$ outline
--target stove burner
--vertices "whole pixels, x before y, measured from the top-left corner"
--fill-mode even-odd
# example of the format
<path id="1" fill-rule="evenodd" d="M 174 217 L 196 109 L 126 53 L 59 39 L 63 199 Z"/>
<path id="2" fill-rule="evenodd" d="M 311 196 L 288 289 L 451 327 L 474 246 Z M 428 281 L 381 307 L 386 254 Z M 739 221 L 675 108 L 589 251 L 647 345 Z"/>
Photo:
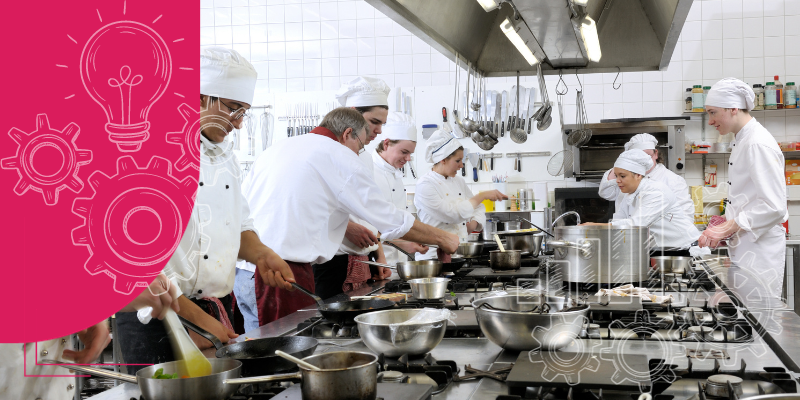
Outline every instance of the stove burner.
<path id="1" fill-rule="evenodd" d="M 437 360 L 428 353 L 423 356 L 415 356 L 403 355 L 395 359 L 389 358 L 382 354 L 378 356 L 379 371 L 396 371 L 405 374 L 422 374 L 433 380 L 436 385 L 437 385 L 432 394 L 437 394 L 442 392 L 454 381 L 454 377 L 458 375 L 459 371 L 455 362 L 448 360 Z"/>
<path id="2" fill-rule="evenodd" d="M 708 377 L 705 387 L 705 393 L 712 396 L 723 397 L 732 397 L 731 392 L 735 394 L 737 398 L 743 395 L 742 383 L 744 379 L 731 375 L 721 374 Z"/>
<path id="3" fill-rule="evenodd" d="M 469 365 L 465 365 L 465 373 L 463 377 L 457 376 L 459 375 L 454 376 L 453 381 L 458 382 L 474 379 L 482 378 L 484 377 L 493 379 L 497 381 L 504 382 L 513 368 L 513 363 L 511 366 L 489 371 L 485 371 L 473 368 Z"/>
<path id="4" fill-rule="evenodd" d="M 714 341 L 713 328 L 705 326 L 690 326 L 683 334 L 683 338 L 688 341 Z"/>

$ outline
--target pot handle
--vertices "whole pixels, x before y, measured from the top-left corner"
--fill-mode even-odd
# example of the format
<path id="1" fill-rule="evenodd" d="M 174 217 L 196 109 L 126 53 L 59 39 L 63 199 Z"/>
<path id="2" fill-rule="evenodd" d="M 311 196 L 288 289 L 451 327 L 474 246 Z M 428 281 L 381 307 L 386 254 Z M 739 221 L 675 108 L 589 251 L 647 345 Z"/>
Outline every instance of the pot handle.
<path id="1" fill-rule="evenodd" d="M 550 242 L 549 240 L 548 245 L 554 248 L 572 248 L 576 249 L 580 251 L 583 258 L 590 258 L 593 254 L 593 246 L 591 242 L 583 239 L 580 243 L 576 243 L 562 240 L 555 240 Z"/>
<path id="2" fill-rule="evenodd" d="M 90 374 L 94 376 L 97 376 L 120 380 L 131 383 L 138 384 L 137 376 L 126 374 L 105 370 L 106 369 L 88 367 L 71 363 L 60 362 L 56 360 L 42 359 L 40 363 L 47 364 L 54 364 L 67 369 L 78 371 Z"/>
<path id="3" fill-rule="evenodd" d="M 222 383 L 234 385 L 257 383 L 263 382 L 278 381 L 292 379 L 301 379 L 302 375 L 301 371 L 294 373 L 283 374 L 263 376 L 241 378 L 225 379 Z"/>

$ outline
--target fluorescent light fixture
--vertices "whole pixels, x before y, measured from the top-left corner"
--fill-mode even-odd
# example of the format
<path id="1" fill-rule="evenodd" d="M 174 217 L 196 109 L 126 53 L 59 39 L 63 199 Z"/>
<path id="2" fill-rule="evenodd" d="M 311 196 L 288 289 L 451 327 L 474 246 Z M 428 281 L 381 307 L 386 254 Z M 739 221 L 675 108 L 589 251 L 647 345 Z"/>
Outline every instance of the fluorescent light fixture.
<path id="1" fill-rule="evenodd" d="M 516 30 L 514 26 L 508 18 L 506 18 L 500 27 L 503 32 L 531 66 L 536 64 L 540 61 L 535 56 L 531 50 L 526 44 Z"/>
<path id="2" fill-rule="evenodd" d="M 584 7 L 588 4 L 588 0 L 571 0 L 572 4 L 580 6 L 584 6 Z"/>
<path id="3" fill-rule="evenodd" d="M 495 0 L 477 0 L 478 2 L 486 12 L 489 12 L 495 9 L 499 6 L 498 2 Z"/>
<path id="4" fill-rule="evenodd" d="M 589 61 L 594 62 L 598 62 L 602 56 L 596 25 L 594 20 L 589 16 L 587 14 L 581 24 L 580 31 Z"/>

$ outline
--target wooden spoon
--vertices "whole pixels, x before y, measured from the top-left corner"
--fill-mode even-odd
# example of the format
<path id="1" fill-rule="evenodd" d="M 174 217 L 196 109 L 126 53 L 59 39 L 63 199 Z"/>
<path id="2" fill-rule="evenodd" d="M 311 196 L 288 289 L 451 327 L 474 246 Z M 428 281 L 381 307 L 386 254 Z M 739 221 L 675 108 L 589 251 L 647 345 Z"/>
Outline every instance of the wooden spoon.
<path id="1" fill-rule="evenodd" d="M 293 362 L 305 368 L 315 371 L 322 371 L 322 369 L 313 365 L 309 363 L 284 352 L 280 350 L 275 350 L 275 354 L 283 358 Z"/>
<path id="2" fill-rule="evenodd" d="M 500 237 L 496 234 L 494 234 L 494 238 L 501 252 L 505 252 L 505 249 L 501 241 Z"/>

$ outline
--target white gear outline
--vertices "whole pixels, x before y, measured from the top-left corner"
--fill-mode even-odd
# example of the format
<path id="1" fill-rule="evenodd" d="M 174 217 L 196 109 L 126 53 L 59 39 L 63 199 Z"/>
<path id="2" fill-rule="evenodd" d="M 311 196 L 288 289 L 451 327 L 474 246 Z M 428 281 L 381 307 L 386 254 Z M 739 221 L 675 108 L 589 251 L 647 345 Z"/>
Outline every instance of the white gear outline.
<path id="1" fill-rule="evenodd" d="M 60 191 L 67 188 L 76 193 L 80 193 L 84 186 L 83 182 L 78 176 L 79 167 L 90 163 L 92 159 L 92 151 L 79 149 L 75 142 L 81 130 L 76 123 L 71 122 L 61 131 L 51 128 L 47 114 L 43 113 L 36 116 L 36 128 L 32 133 L 27 133 L 15 127 L 10 128 L 8 134 L 18 146 L 15 156 L 2 159 L 0 166 L 4 169 L 17 169 L 19 180 L 14 188 L 14 192 L 19 196 L 23 196 L 28 190 L 33 190 L 42 194 L 46 205 L 51 206 L 57 204 Z M 56 148 L 62 156 L 63 160 L 61 168 L 53 174 L 45 175 L 36 170 L 34 155 L 36 151 L 45 147 Z"/>
<path id="2" fill-rule="evenodd" d="M 578 349 L 573 352 L 579 354 L 577 361 L 573 359 L 567 360 L 562 360 L 558 358 L 558 354 L 564 354 L 556 350 L 550 351 L 542 349 L 542 343 L 536 337 L 536 332 L 544 332 L 545 336 L 556 328 L 563 326 L 571 326 L 572 324 L 565 321 L 564 316 L 556 314 L 556 318 L 561 318 L 561 321 L 557 322 L 546 328 L 538 325 L 531 333 L 532 338 L 540 345 L 528 352 L 528 359 L 532 364 L 545 363 L 542 373 L 542 378 L 550 382 L 561 376 L 571 386 L 580 384 L 581 380 L 581 373 L 585 371 L 593 372 L 597 372 L 600 366 L 601 362 L 597 359 L 598 355 L 593 350 L 603 345 L 602 340 L 590 340 L 592 345 L 589 352 L 585 346 L 587 341 L 577 337 L 572 339 L 572 343 L 577 345 Z M 546 363 L 545 361 L 533 360 L 533 356 L 542 352 L 546 352 L 552 355 L 556 362 L 552 363 Z M 583 316 L 583 324 L 588 323 L 588 319 Z"/>
<path id="3" fill-rule="evenodd" d="M 196 194 L 188 197 L 184 189 L 196 187 L 197 181 L 187 177 L 180 181 L 172 175 L 172 163 L 161 157 L 153 156 L 145 168 L 139 168 L 132 156 L 122 156 L 117 159 L 117 174 L 110 177 L 100 171 L 96 171 L 89 177 L 89 183 L 95 192 L 90 198 L 77 198 L 73 201 L 72 212 L 83 219 L 83 224 L 72 230 L 73 246 L 86 246 L 90 254 L 83 267 L 91 276 L 103 273 L 112 278 L 114 291 L 129 296 L 136 287 L 147 287 L 152 279 L 162 271 L 163 267 L 155 267 L 172 255 L 185 234 L 176 200 L 194 206 Z M 120 216 L 127 218 L 135 212 L 144 209 L 156 215 L 161 221 L 162 215 L 155 211 L 166 207 L 178 221 L 170 228 L 175 242 L 169 249 L 163 248 L 153 255 L 151 246 L 142 246 L 134 249 L 149 249 L 142 254 L 128 249 L 121 251 L 117 247 L 125 240 L 136 245 L 144 245 L 131 238 L 124 223 L 119 223 Z M 141 203 L 141 199 L 150 199 L 150 204 Z M 108 185 L 116 182 L 117 188 Z M 122 230 L 113 231 L 114 227 Z"/>

